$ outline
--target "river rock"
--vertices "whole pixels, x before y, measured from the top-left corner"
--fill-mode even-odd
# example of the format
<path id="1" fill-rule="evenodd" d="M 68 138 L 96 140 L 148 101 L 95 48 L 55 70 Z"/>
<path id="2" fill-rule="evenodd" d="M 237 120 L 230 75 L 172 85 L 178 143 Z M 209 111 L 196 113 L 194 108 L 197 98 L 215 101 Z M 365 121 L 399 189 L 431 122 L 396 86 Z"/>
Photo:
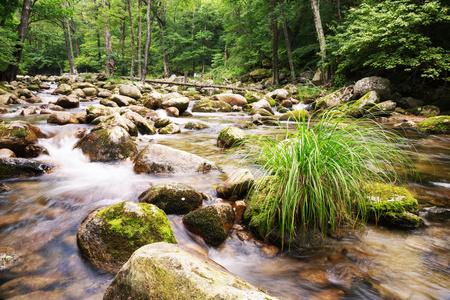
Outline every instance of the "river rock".
<path id="1" fill-rule="evenodd" d="M 39 84 L 39 88 L 42 89 L 50 89 L 50 85 L 49 84 L 44 82 L 40 82 Z"/>
<path id="2" fill-rule="evenodd" d="M 105 98 L 110 98 L 113 94 L 112 92 L 106 89 L 99 89 L 97 95 L 98 97 Z"/>
<path id="3" fill-rule="evenodd" d="M 135 113 L 139 114 L 141 116 L 145 117 L 148 113 L 152 112 L 152 110 L 143 106 L 139 105 L 131 105 L 126 108 L 129 110 L 130 110 Z"/>
<path id="4" fill-rule="evenodd" d="M 255 111 L 259 109 L 263 109 L 267 111 L 272 115 L 274 115 L 274 113 L 270 104 L 267 100 L 264 99 L 257 102 L 253 103 L 252 108 L 250 112 Z"/>
<path id="5" fill-rule="evenodd" d="M 78 88 L 74 90 L 73 91 L 69 96 L 75 97 L 78 98 L 86 98 L 86 94 L 84 93 L 82 89 Z"/>
<path id="6" fill-rule="evenodd" d="M 205 173 L 217 168 L 214 163 L 193 154 L 166 146 L 157 144 L 150 144 L 136 156 L 134 169 L 136 173 L 162 174 L 183 173 L 190 173 L 201 172 Z"/>
<path id="7" fill-rule="evenodd" d="M 163 118 L 159 117 L 154 119 L 154 126 L 157 128 L 161 128 L 165 127 L 173 122 L 168 118 Z"/>
<path id="8" fill-rule="evenodd" d="M 242 300 L 246 299 L 259 300 L 270 300 L 275 299 L 258 288 L 229 272 L 223 267 L 196 251 L 176 245 L 165 243 L 155 243 L 138 249 L 121 269 L 105 292 L 103 300 L 122 299 L 141 299 L 145 300 L 156 299 L 194 299 L 211 300 L 215 299 L 230 300 Z"/>
<path id="9" fill-rule="evenodd" d="M 177 125 L 173 123 L 170 124 L 158 130 L 159 134 L 173 134 L 180 133 L 181 131 L 180 127 Z"/>
<path id="10" fill-rule="evenodd" d="M 419 217 L 418 202 L 406 188 L 385 184 L 377 183 L 373 183 L 367 186 L 367 187 L 372 194 L 367 205 L 367 211 L 369 220 L 373 222 L 391 227 L 406 229 L 416 228 L 424 225 L 424 221 Z"/>
<path id="11" fill-rule="evenodd" d="M 12 98 L 13 94 L 9 93 L 1 95 L 0 96 L 0 105 L 4 105 L 11 104 L 13 102 Z"/>
<path id="12" fill-rule="evenodd" d="M 32 92 L 28 89 L 19 89 L 15 91 L 20 98 L 22 96 L 26 98 L 32 98 L 30 97 L 34 96 Z"/>
<path id="13" fill-rule="evenodd" d="M 70 85 L 63 83 L 61 83 L 52 93 L 52 95 L 57 95 L 61 94 L 68 95 L 72 92 L 72 87 Z"/>
<path id="14" fill-rule="evenodd" d="M 142 102 L 145 106 L 146 107 L 152 109 L 158 109 L 160 108 L 163 101 L 162 99 L 163 95 L 161 93 L 154 91 L 152 92 L 144 95 L 142 101 Z"/>
<path id="15" fill-rule="evenodd" d="M 200 130 L 204 129 L 209 128 L 209 126 L 205 124 L 197 122 L 194 122 L 193 121 L 186 123 L 184 126 L 185 129 L 194 130 Z"/>
<path id="16" fill-rule="evenodd" d="M 416 127 L 419 131 L 424 132 L 430 134 L 450 134 L 450 116 L 435 116 L 437 117 L 432 117 L 420 122 L 416 125 Z"/>
<path id="17" fill-rule="evenodd" d="M 218 94 L 213 96 L 212 99 L 217 99 L 215 100 L 223 101 L 231 105 L 232 106 L 236 105 L 238 106 L 242 106 L 248 103 L 245 97 L 241 95 L 237 94 L 226 93 L 224 94 Z"/>
<path id="18" fill-rule="evenodd" d="M 272 99 L 276 99 L 279 102 L 288 98 L 289 97 L 289 93 L 287 90 L 283 88 L 284 89 L 276 89 L 275 91 L 271 92 L 270 92 L 266 95 L 272 98 Z"/>
<path id="19" fill-rule="evenodd" d="M 207 99 L 195 103 L 195 104 L 192 109 L 193 112 L 231 112 L 231 105 L 225 102 Z"/>
<path id="20" fill-rule="evenodd" d="M 165 107 L 165 111 L 167 115 L 167 116 L 172 117 L 179 117 L 179 110 L 175 107 L 167 107 L 166 109 Z"/>
<path id="21" fill-rule="evenodd" d="M 89 97 L 90 96 L 96 96 L 98 92 L 97 89 L 98 88 L 92 87 L 86 87 L 81 90 L 84 92 L 85 96 Z"/>
<path id="22" fill-rule="evenodd" d="M 24 108 L 20 113 L 20 115 L 26 116 L 30 115 L 37 114 L 38 110 L 39 112 L 39 107 L 35 106 L 31 106 Z"/>
<path id="23" fill-rule="evenodd" d="M 426 105 L 428 106 L 424 106 L 413 108 L 407 111 L 415 115 L 419 116 L 428 117 L 426 118 L 433 117 L 439 115 L 440 111 L 439 107 L 432 105 Z"/>
<path id="24" fill-rule="evenodd" d="M 27 159 L 21 158 L 0 158 L 0 179 L 19 177 L 26 176 L 33 176 L 40 175 L 46 172 L 51 170 L 52 166 L 47 164 L 44 164 Z"/>
<path id="25" fill-rule="evenodd" d="M 76 117 L 72 114 L 68 112 L 54 112 L 49 117 L 48 116 L 47 123 L 51 123 L 60 125 L 71 124 L 77 124 L 79 123 Z"/>
<path id="26" fill-rule="evenodd" d="M 245 97 L 247 101 L 247 103 L 252 103 L 257 102 L 264 99 L 268 101 L 269 102 L 271 101 L 276 102 L 272 98 L 268 96 L 258 92 L 252 91 L 248 91 L 245 95 Z"/>
<path id="27" fill-rule="evenodd" d="M 119 108 L 107 107 L 103 105 L 97 104 L 93 104 L 86 108 L 87 117 L 86 118 L 86 122 L 89 123 L 93 121 L 95 119 L 100 116 L 107 116 L 111 115 L 115 113 L 120 113 L 120 109 Z"/>
<path id="28" fill-rule="evenodd" d="M 128 84 L 130 85 L 121 85 L 119 89 L 120 96 L 121 95 L 122 95 L 135 99 L 139 99 L 143 96 L 142 95 L 138 87 L 134 85 Z"/>
<path id="29" fill-rule="evenodd" d="M 217 141 L 217 146 L 221 148 L 229 148 L 233 147 L 238 146 L 243 142 L 245 138 L 245 134 L 244 131 L 236 127 L 232 126 L 231 126 L 222 130 L 219 135 Z"/>
<path id="30" fill-rule="evenodd" d="M 296 110 L 287 112 L 280 116 L 279 119 L 281 121 L 303 121 L 303 119 L 307 120 L 311 117 L 310 116 L 309 112 L 303 109 L 299 109 L 301 110 Z"/>
<path id="31" fill-rule="evenodd" d="M 188 97 L 176 97 L 164 101 L 162 102 L 161 107 L 162 108 L 174 107 L 178 109 L 179 113 L 180 114 L 181 114 L 185 111 L 186 111 L 189 106 L 190 101 Z"/>
<path id="32" fill-rule="evenodd" d="M 317 100 L 314 107 L 316 110 L 321 109 L 326 109 L 331 107 L 335 107 L 348 102 L 352 99 L 353 95 L 352 90 L 350 89 L 341 89 L 318 99 Z"/>
<path id="33" fill-rule="evenodd" d="M 161 184 L 151 187 L 142 193 L 139 197 L 139 202 L 143 202 L 153 204 L 160 208 L 167 214 L 186 214 L 202 205 L 203 199 L 203 195 L 191 187 L 182 183 L 171 182 L 166 184 Z"/>
<path id="34" fill-rule="evenodd" d="M 129 120 L 134 123 L 138 130 L 140 134 L 147 134 L 151 135 L 156 134 L 156 130 L 154 126 L 146 119 L 137 113 L 130 110 L 128 110 L 121 116 Z"/>
<path id="35" fill-rule="evenodd" d="M 217 203 L 198 209 L 189 213 L 183 217 L 183 222 L 187 229 L 192 232 L 201 236 L 208 245 L 217 246 L 225 240 L 233 225 L 235 220 L 235 216 L 231 205 L 227 203 Z"/>
<path id="36" fill-rule="evenodd" d="M 366 94 L 371 91 L 376 91 L 380 96 L 380 100 L 389 100 L 391 95 L 391 85 L 390 80 L 382 77 L 373 76 L 371 77 L 366 77 L 356 82 L 354 88 L 354 98 L 356 99 Z"/>
<path id="37" fill-rule="evenodd" d="M 241 196 L 247 193 L 249 189 L 254 185 L 255 179 L 252 173 L 247 169 L 239 169 L 233 173 L 223 182 L 218 185 L 216 189 L 218 196 L 227 199 L 233 196 Z"/>
<path id="38" fill-rule="evenodd" d="M 98 124 L 98 128 L 119 126 L 125 129 L 129 134 L 133 136 L 137 136 L 138 134 L 138 129 L 136 125 L 130 120 L 126 118 L 118 113 L 117 113 L 112 114 L 112 115 L 104 117 L 103 116 L 99 118 L 99 120 L 95 120 L 90 124 L 95 124 L 96 122 L 97 121 L 99 125 Z"/>
<path id="39" fill-rule="evenodd" d="M 2 148 L 1 150 L 0 148 L 0 158 L 12 158 L 16 157 L 15 153 L 11 150 L 6 148 Z"/>
<path id="40" fill-rule="evenodd" d="M 48 105 L 48 109 L 52 110 L 53 111 L 64 111 L 64 108 L 58 105 L 51 103 Z"/>
<path id="41" fill-rule="evenodd" d="M 27 151 L 27 147 L 34 144 L 37 144 L 38 140 L 36 139 L 38 138 L 30 126 L 33 126 L 25 122 L 13 121 L 7 124 L 0 124 L 0 148 L 7 148 L 13 151 L 17 156 L 22 157 L 36 157 Z"/>
<path id="42" fill-rule="evenodd" d="M 9 269 L 16 265 L 19 261 L 19 257 L 12 248 L 6 247 L 0 247 L 0 271 L 4 271 Z"/>
<path id="43" fill-rule="evenodd" d="M 136 146 L 128 132 L 123 128 L 119 126 L 108 127 L 95 129 L 78 141 L 74 147 L 82 150 L 84 154 L 88 156 L 91 161 L 99 161 L 106 162 L 120 160 L 124 160 L 130 157 L 134 157 L 138 153 Z"/>
<path id="44" fill-rule="evenodd" d="M 26 99 L 26 102 L 34 104 L 38 103 L 42 103 L 43 102 L 40 98 L 36 96 L 32 96 L 32 97 Z"/>
<path id="45" fill-rule="evenodd" d="M 119 107 L 119 105 L 115 102 L 111 100 L 107 99 L 101 99 L 100 101 L 100 105 L 102 105 L 108 107 Z"/>
<path id="46" fill-rule="evenodd" d="M 409 97 L 403 97 L 396 101 L 399 107 L 406 109 L 410 109 L 422 106 L 424 103 L 423 101 Z"/>
<path id="47" fill-rule="evenodd" d="M 117 273 L 120 268 L 130 257 L 134 251 L 145 245 L 160 242 L 176 243 L 172 229 L 165 213 L 154 205 L 145 203 L 139 204 L 127 201 L 102 209 L 98 209 L 89 214 L 83 221 L 77 233 L 77 243 L 80 250 L 84 257 L 98 268 L 111 273 Z"/>
<path id="48" fill-rule="evenodd" d="M 370 91 L 362 97 L 354 102 L 353 103 L 349 103 L 348 107 L 345 111 L 346 115 L 352 117 L 358 118 L 363 116 L 368 113 L 371 113 L 371 109 L 377 106 L 375 105 L 380 102 L 380 97 L 377 92 L 373 91 Z"/>
<path id="49" fill-rule="evenodd" d="M 258 114 L 256 114 L 252 116 L 252 120 L 253 124 L 258 125 L 277 126 L 281 125 L 280 124 L 279 119 L 273 116 L 269 116 Z"/>
<path id="50" fill-rule="evenodd" d="M 111 96 L 110 100 L 113 101 L 117 103 L 119 107 L 131 105 L 129 104 L 136 104 L 136 101 L 132 98 L 127 96 L 115 94 Z"/>

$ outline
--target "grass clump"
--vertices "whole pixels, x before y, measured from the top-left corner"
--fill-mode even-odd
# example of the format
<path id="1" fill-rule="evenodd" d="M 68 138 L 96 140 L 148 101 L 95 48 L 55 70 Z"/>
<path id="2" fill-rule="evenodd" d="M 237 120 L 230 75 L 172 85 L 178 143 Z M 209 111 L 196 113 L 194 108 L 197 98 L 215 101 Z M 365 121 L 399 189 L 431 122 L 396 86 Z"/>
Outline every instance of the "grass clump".
<path id="1" fill-rule="evenodd" d="M 328 112 L 323 115 L 319 121 L 315 122 L 304 117 L 297 121 L 297 129 L 293 132 L 286 130 L 283 135 L 276 137 L 253 137 L 251 142 L 254 146 L 250 151 L 250 156 L 263 168 L 265 175 L 271 178 L 269 186 L 265 180 L 259 180 L 250 192 L 250 198 L 258 200 L 259 212 L 256 218 L 250 220 L 250 227 L 257 221 L 261 236 L 267 236 L 273 231 L 278 231 L 283 246 L 287 232 L 290 240 L 302 233 L 320 230 L 325 237 L 329 229 L 333 230 L 342 225 L 353 225 L 366 221 L 367 202 L 372 192 L 367 188 L 367 183 L 376 182 L 388 183 L 400 179 L 394 170 L 407 170 L 411 163 L 408 157 L 396 145 L 399 139 L 397 135 L 384 129 L 376 123 L 368 120 L 352 120 L 336 117 Z"/>

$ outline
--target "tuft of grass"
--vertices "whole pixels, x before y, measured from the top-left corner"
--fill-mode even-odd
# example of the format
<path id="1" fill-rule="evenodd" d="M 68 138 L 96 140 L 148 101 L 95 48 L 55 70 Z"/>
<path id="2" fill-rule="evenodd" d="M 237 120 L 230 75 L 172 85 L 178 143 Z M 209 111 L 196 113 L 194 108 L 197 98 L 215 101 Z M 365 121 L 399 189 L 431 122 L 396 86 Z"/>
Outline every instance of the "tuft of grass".
<path id="1" fill-rule="evenodd" d="M 287 129 L 283 135 L 276 137 L 252 137 L 250 141 L 253 145 L 247 158 L 251 158 L 262 167 L 266 176 L 271 176 L 270 184 L 265 180 L 258 180 L 248 196 L 257 195 L 258 200 L 263 196 L 261 214 L 257 220 L 261 236 L 267 236 L 273 229 L 279 229 L 281 241 L 285 244 L 285 232 L 289 233 L 289 237 L 312 230 L 320 230 L 325 237 L 328 229 L 334 230 L 341 225 L 354 225 L 366 221 L 367 200 L 370 195 L 367 184 L 373 182 L 391 183 L 399 181 L 401 172 L 407 172 L 412 169 L 412 162 L 402 149 L 397 146 L 400 140 L 398 135 L 384 129 L 378 124 L 369 120 L 353 120 L 335 116 L 330 112 L 325 112 L 317 122 L 304 118 L 297 120 L 296 129 L 293 133 Z"/>

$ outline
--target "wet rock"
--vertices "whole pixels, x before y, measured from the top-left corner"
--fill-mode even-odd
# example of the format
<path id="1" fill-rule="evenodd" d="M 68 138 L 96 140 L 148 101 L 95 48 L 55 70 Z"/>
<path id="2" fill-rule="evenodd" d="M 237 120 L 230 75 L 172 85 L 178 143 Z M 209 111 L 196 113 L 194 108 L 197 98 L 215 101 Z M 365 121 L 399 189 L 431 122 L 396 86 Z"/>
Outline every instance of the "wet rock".
<path id="1" fill-rule="evenodd" d="M 193 107 L 192 110 L 194 112 L 231 112 L 231 105 L 227 103 L 222 101 L 217 101 L 208 99 L 197 102 Z"/>
<path id="2" fill-rule="evenodd" d="M 142 95 L 138 87 L 134 85 L 121 85 L 119 89 L 120 96 L 121 95 L 122 95 L 135 99 L 139 99 L 143 96 Z"/>
<path id="3" fill-rule="evenodd" d="M 10 192 L 12 189 L 8 186 L 2 183 L 0 183 L 0 194 L 2 194 Z"/>
<path id="4" fill-rule="evenodd" d="M 370 256 L 364 252 L 357 249 L 353 247 L 346 247 L 341 250 L 341 253 L 346 257 L 355 262 L 366 262 L 370 260 Z"/>
<path id="5" fill-rule="evenodd" d="M 165 111 L 167 115 L 167 116 L 172 117 L 179 117 L 179 112 L 177 108 L 175 107 L 168 107 L 164 109 L 166 110 Z"/>
<path id="6" fill-rule="evenodd" d="M 30 98 L 34 96 L 32 92 L 28 89 L 19 89 L 15 91 L 20 98 L 22 96 L 26 98 Z"/>
<path id="7" fill-rule="evenodd" d="M 205 124 L 197 122 L 195 122 L 191 121 L 191 122 L 186 123 L 184 127 L 185 129 L 194 130 L 200 130 L 204 129 L 209 128 L 209 126 Z"/>
<path id="8" fill-rule="evenodd" d="M 288 98 L 290 93 L 285 89 L 276 89 L 275 91 L 271 92 L 268 93 L 267 96 L 271 97 L 271 98 L 276 100 L 279 102 Z"/>
<path id="9" fill-rule="evenodd" d="M 118 108 L 108 107 L 98 104 L 94 104 L 87 107 L 86 111 L 87 115 L 86 120 L 87 123 L 90 123 L 95 119 L 100 116 L 107 116 L 111 115 L 115 113 L 120 113 L 120 109 Z"/>
<path id="10" fill-rule="evenodd" d="M 299 272 L 298 275 L 301 279 L 305 280 L 315 285 L 324 286 L 325 286 L 331 283 L 330 282 L 327 277 L 326 272 L 320 269 L 310 268 L 312 269 L 307 269 Z"/>
<path id="11" fill-rule="evenodd" d="M 381 100 L 389 100 L 391 93 L 391 85 L 390 80 L 382 77 L 372 76 L 374 77 L 366 77 L 356 82 L 354 88 L 354 98 L 360 97 L 366 94 L 371 91 L 377 92 L 380 96 Z"/>
<path id="12" fill-rule="evenodd" d="M 276 117 L 272 116 L 263 116 L 259 114 L 256 114 L 252 116 L 252 122 L 257 125 L 277 126 L 281 125 L 280 124 L 280 122 Z"/>
<path id="13" fill-rule="evenodd" d="M 428 106 L 423 106 L 414 108 L 409 110 L 409 112 L 413 114 L 418 116 L 429 117 L 434 117 L 438 115 L 439 115 L 440 111 L 439 107 L 432 105 L 426 105 Z"/>
<path id="14" fill-rule="evenodd" d="M 122 268 L 106 291 L 104 300 L 115 299 L 201 299 L 210 300 L 214 299 L 239 300 L 249 299 L 256 300 L 263 299 L 270 300 L 274 298 L 229 272 L 224 268 L 213 261 L 195 251 L 178 246 L 165 243 L 158 243 L 142 247 L 134 253 L 130 259 Z"/>
<path id="15" fill-rule="evenodd" d="M 130 110 L 125 112 L 125 113 L 121 116 L 131 121 L 136 126 L 139 133 L 151 135 L 156 134 L 156 130 L 154 126 L 146 119 L 137 113 Z"/>
<path id="16" fill-rule="evenodd" d="M 265 256 L 270 257 L 274 257 L 280 253 L 280 249 L 277 247 L 273 245 L 264 245 L 261 250 Z"/>
<path id="17" fill-rule="evenodd" d="M 423 105 L 424 103 L 423 101 L 409 97 L 403 97 L 396 101 L 399 107 L 406 109 L 410 109 L 418 107 Z"/>
<path id="18" fill-rule="evenodd" d="M 73 124 L 78 124 L 79 122 L 76 117 L 72 114 L 68 112 L 54 112 L 48 117 L 47 122 L 48 123 L 56 124 L 60 125 Z"/>
<path id="19" fill-rule="evenodd" d="M 39 88 L 42 89 L 50 89 L 50 85 L 49 84 L 44 82 L 40 82 L 39 84 Z"/>
<path id="20" fill-rule="evenodd" d="M 240 129 L 236 127 L 232 126 L 231 126 L 222 130 L 219 135 L 217 141 L 217 146 L 221 148 L 230 148 L 236 146 L 238 146 L 244 141 L 245 137 L 245 133 Z"/>
<path id="21" fill-rule="evenodd" d="M 410 229 L 419 227 L 424 225 L 424 221 L 419 217 L 418 206 L 418 202 L 406 188 L 385 184 L 377 183 L 373 183 L 367 186 L 367 187 L 372 194 L 367 205 L 367 211 L 369 220 L 383 225 L 404 229 Z"/>
<path id="22" fill-rule="evenodd" d="M 435 116 L 437 117 L 432 117 L 420 122 L 416 125 L 416 127 L 419 131 L 424 132 L 430 134 L 450 134 L 450 116 Z"/>
<path id="23" fill-rule="evenodd" d="M 48 109 L 52 110 L 53 111 L 64 111 L 64 108 L 58 105 L 51 103 L 48 105 Z"/>
<path id="24" fill-rule="evenodd" d="M 231 205 L 227 203 L 217 203 L 198 209 L 189 213 L 183 217 L 183 223 L 186 227 L 190 231 L 201 236 L 208 245 L 217 246 L 225 240 L 234 223 L 235 219 L 234 213 Z"/>
<path id="25" fill-rule="evenodd" d="M 252 103 L 257 102 L 264 99 L 265 101 L 266 99 L 269 103 L 272 102 L 270 101 L 275 102 L 274 99 L 268 96 L 258 92 L 252 91 L 248 91 L 245 95 L 245 97 L 247 101 L 247 103 Z"/>
<path id="26" fill-rule="evenodd" d="M 6 247 L 0 247 L 0 271 L 4 271 L 9 269 L 13 267 L 18 263 L 19 259 L 19 257 L 12 248 Z"/>
<path id="27" fill-rule="evenodd" d="M 235 218 L 236 218 L 235 222 L 238 223 L 239 223 L 243 220 L 243 216 L 246 208 L 246 205 L 244 201 L 240 200 L 234 203 Z"/>
<path id="28" fill-rule="evenodd" d="M 358 118 L 363 116 L 367 114 L 368 113 L 370 114 L 372 109 L 375 107 L 376 109 L 376 104 L 380 102 L 380 96 L 375 91 L 371 91 L 369 92 L 359 99 L 353 102 L 348 103 L 348 105 L 343 108 L 344 113 L 345 112 L 347 116 Z"/>
<path id="29" fill-rule="evenodd" d="M 226 102 L 232 106 L 236 105 L 238 106 L 242 106 L 248 103 L 245 97 L 238 94 L 224 93 L 226 94 L 218 94 L 213 96 L 212 99 L 213 99 Z"/>
<path id="30" fill-rule="evenodd" d="M 165 127 L 173 122 L 168 118 L 161 118 L 159 117 L 154 119 L 154 126 L 157 128 L 161 128 Z"/>
<path id="31" fill-rule="evenodd" d="M 119 107 L 119 105 L 115 102 L 111 100 L 105 99 L 101 99 L 100 102 L 101 105 L 108 107 Z"/>
<path id="32" fill-rule="evenodd" d="M 255 111 L 259 109 L 263 109 L 267 111 L 272 115 L 274 115 L 274 113 L 270 104 L 267 100 L 264 99 L 257 102 L 253 103 L 252 108 L 250 112 Z"/>
<path id="33" fill-rule="evenodd" d="M 281 121 L 302 121 L 303 119 L 307 120 L 311 117 L 310 116 L 309 112 L 303 109 L 299 109 L 301 110 L 296 110 L 287 112 L 280 116 L 279 119 Z"/>
<path id="34" fill-rule="evenodd" d="M 26 99 L 26 102 L 35 104 L 37 103 L 41 103 L 43 102 L 40 98 L 36 96 L 32 96 L 32 97 Z"/>
<path id="35" fill-rule="evenodd" d="M 52 95 L 57 95 L 61 94 L 68 95 L 72 92 L 72 87 L 70 85 L 63 83 L 61 83 L 52 93 Z"/>
<path id="36" fill-rule="evenodd" d="M 188 97 L 175 97 L 177 98 L 172 98 L 168 100 L 163 101 L 160 107 L 166 109 L 164 108 L 174 107 L 178 109 L 179 113 L 180 114 L 181 114 L 185 111 L 186 111 L 189 106 L 190 101 Z"/>
<path id="37" fill-rule="evenodd" d="M 153 204 L 160 208 L 167 214 L 186 214 L 202 205 L 203 199 L 203 195 L 191 187 L 181 183 L 172 182 L 172 183 L 156 185 L 143 192 L 139 197 L 139 202 L 143 202 Z"/>
<path id="38" fill-rule="evenodd" d="M 111 91 L 104 89 L 99 89 L 97 96 L 103 98 L 109 98 L 114 94 Z"/>
<path id="39" fill-rule="evenodd" d="M 33 176 L 40 175 L 46 172 L 51 170 L 52 166 L 47 164 L 44 164 L 27 159 L 21 158 L 0 158 L 0 177 L 1 179 L 17 177 L 26 176 Z"/>
<path id="40" fill-rule="evenodd" d="M 13 121 L 6 124 L 0 124 L 0 148 L 7 148 L 13 151 L 17 156 L 24 157 L 37 157 L 33 155 L 36 154 L 29 151 L 32 149 L 26 147 L 32 145 L 37 144 L 38 140 L 38 136 L 36 134 L 43 136 L 41 131 L 34 126 L 26 122 L 18 121 Z"/>
<path id="41" fill-rule="evenodd" d="M 446 208 L 435 207 L 431 207 L 429 208 L 425 208 L 422 217 L 432 222 L 444 222 L 450 220 L 450 209 Z"/>
<path id="42" fill-rule="evenodd" d="M 10 113 L 10 112 L 7 108 L 1 107 L 0 108 L 0 114 L 3 114 Z M 1 102 L 0 104 L 1 106 Z"/>
<path id="43" fill-rule="evenodd" d="M 0 286 L 0 294 L 5 297 L 10 298 L 18 296 L 23 293 L 29 293 L 34 292 L 38 290 L 49 288 L 53 285 L 60 284 L 68 281 L 68 278 L 60 274 L 54 273 L 47 275 L 40 275 L 24 276 L 13 279 Z M 32 297 L 27 299 L 33 299 Z"/>
<path id="44" fill-rule="evenodd" d="M 93 87 L 86 87 L 82 89 L 83 93 L 88 97 L 93 96 L 97 96 L 98 93 L 97 88 Z"/>
<path id="45" fill-rule="evenodd" d="M 69 96 L 77 98 L 86 98 L 86 94 L 84 93 L 82 89 L 78 88 L 74 90 Z"/>
<path id="46" fill-rule="evenodd" d="M 86 122 L 87 115 L 86 111 L 82 111 L 78 113 L 75 116 L 75 117 L 78 121 L 80 124 L 84 124 L 88 122 Z"/>
<path id="47" fill-rule="evenodd" d="M 218 185 L 216 189 L 218 196 L 227 199 L 233 196 L 241 196 L 247 193 L 249 189 L 254 185 L 255 179 L 252 173 L 247 169 L 239 169 L 233 173 L 223 182 Z"/>
<path id="48" fill-rule="evenodd" d="M 165 213 L 154 205 L 145 203 L 138 204 L 126 201 L 103 209 L 98 209 L 89 214 L 83 221 L 77 233 L 77 243 L 80 250 L 84 257 L 98 268 L 111 273 L 116 273 L 137 249 L 145 245 L 160 242 L 176 243 L 169 221 Z"/>
<path id="49" fill-rule="evenodd" d="M 20 115 L 28 116 L 29 115 L 37 114 L 38 110 L 39 112 L 39 107 L 35 106 L 29 106 L 31 107 L 27 107 L 23 109 L 20 113 Z"/>
<path id="50" fill-rule="evenodd" d="M 337 91 L 322 97 L 317 100 L 315 105 L 314 107 L 316 110 L 321 109 L 326 109 L 331 107 L 335 107 L 348 102 L 350 101 L 353 95 L 351 89 L 341 89 Z"/>
<path id="51" fill-rule="evenodd" d="M 180 133 L 181 131 L 180 127 L 177 125 L 172 123 L 158 130 L 159 134 L 173 134 Z"/>
<path id="52" fill-rule="evenodd" d="M 8 93 L 6 94 L 0 95 L 0 105 L 5 105 L 10 104 L 14 101 L 13 98 L 14 95 L 10 93 Z"/>
<path id="53" fill-rule="evenodd" d="M 201 172 L 205 173 L 217 168 L 214 163 L 193 154 L 166 146 L 155 144 L 150 144 L 136 156 L 134 169 L 136 173 L 162 174 L 185 173 L 190 173 Z"/>
<path id="54" fill-rule="evenodd" d="M 292 101 L 288 99 L 286 100 L 281 101 L 280 105 L 285 108 L 291 108 L 293 105 Z"/>
<path id="55" fill-rule="evenodd" d="M 149 94 L 145 94 L 142 100 L 142 103 L 144 103 L 144 106 L 151 109 L 158 109 L 160 108 L 163 101 L 162 99 L 163 95 L 161 93 L 154 91 Z"/>
<path id="56" fill-rule="evenodd" d="M 133 104 L 136 104 L 136 101 L 132 98 L 127 96 L 115 94 L 111 96 L 110 100 L 113 101 L 118 104 L 119 107 L 126 106 Z"/>
<path id="57" fill-rule="evenodd" d="M 242 242 L 246 242 L 253 239 L 253 237 L 251 233 L 244 231 L 238 231 L 237 233 L 236 231 L 236 235 Z"/>
<path id="58" fill-rule="evenodd" d="M 312 294 L 309 299 L 312 300 L 340 300 L 344 299 L 345 295 L 344 291 L 337 289 L 328 289 L 318 292 Z"/>
<path id="59" fill-rule="evenodd" d="M 254 115 L 258 115 L 266 117 L 267 116 L 271 117 L 274 115 L 265 109 L 261 108 L 256 108 L 258 109 L 252 109 L 249 113 L 249 115 L 253 116 Z"/>
<path id="60" fill-rule="evenodd" d="M 143 117 L 145 117 L 148 113 L 152 111 L 152 110 L 140 105 L 131 105 L 126 108 L 131 111 L 138 114 Z"/>

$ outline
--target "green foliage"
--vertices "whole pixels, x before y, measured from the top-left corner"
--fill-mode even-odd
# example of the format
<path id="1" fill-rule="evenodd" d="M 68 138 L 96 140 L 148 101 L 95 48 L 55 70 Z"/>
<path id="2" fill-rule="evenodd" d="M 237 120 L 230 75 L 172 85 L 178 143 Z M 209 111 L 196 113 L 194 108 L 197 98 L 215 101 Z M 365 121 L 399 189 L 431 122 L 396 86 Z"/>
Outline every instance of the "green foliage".
<path id="1" fill-rule="evenodd" d="M 343 25 L 335 28 L 335 35 L 329 38 L 329 44 L 333 54 L 339 56 L 338 71 L 347 72 L 368 68 L 376 71 L 400 69 L 409 72 L 418 72 L 421 76 L 433 79 L 442 79 L 446 76 L 446 72 L 450 70 L 450 53 L 448 49 L 441 46 L 432 39 L 432 26 L 442 25 L 445 30 L 445 23 L 450 22 L 450 17 L 448 13 L 448 7 L 444 6 L 437 0 L 427 0 L 423 3 L 415 0 L 387 0 L 374 5 L 364 2 L 359 7 L 350 9 L 349 13 Z"/>
<path id="2" fill-rule="evenodd" d="M 266 237 L 273 229 L 279 229 L 284 244 L 284 233 L 288 232 L 291 237 L 302 231 L 321 230 L 324 236 L 329 228 L 334 231 L 338 226 L 347 224 L 353 225 L 360 221 L 365 221 L 367 200 L 370 193 L 367 188 L 368 182 L 390 182 L 399 178 L 394 170 L 403 169 L 410 165 L 410 159 L 396 145 L 399 141 L 397 135 L 387 131 L 375 123 L 367 120 L 347 120 L 343 118 L 336 118 L 330 113 L 326 113 L 317 123 L 305 119 L 297 121 L 297 130 L 292 133 L 287 130 L 281 138 L 261 137 L 253 137 L 249 143 L 254 143 L 254 148 L 250 150 L 256 162 L 262 166 L 265 174 L 272 178 L 269 185 L 263 179 L 257 183 L 250 194 L 259 199 L 260 213 L 256 220 L 261 234 Z"/>
<path id="3" fill-rule="evenodd" d="M 0 59 L 0 71 L 5 70 L 9 64 L 17 63 L 14 56 L 15 47 L 17 43 L 17 33 L 12 31 L 8 28 L 4 28 L 0 27 L 0 54 L 1 52 Z"/>

